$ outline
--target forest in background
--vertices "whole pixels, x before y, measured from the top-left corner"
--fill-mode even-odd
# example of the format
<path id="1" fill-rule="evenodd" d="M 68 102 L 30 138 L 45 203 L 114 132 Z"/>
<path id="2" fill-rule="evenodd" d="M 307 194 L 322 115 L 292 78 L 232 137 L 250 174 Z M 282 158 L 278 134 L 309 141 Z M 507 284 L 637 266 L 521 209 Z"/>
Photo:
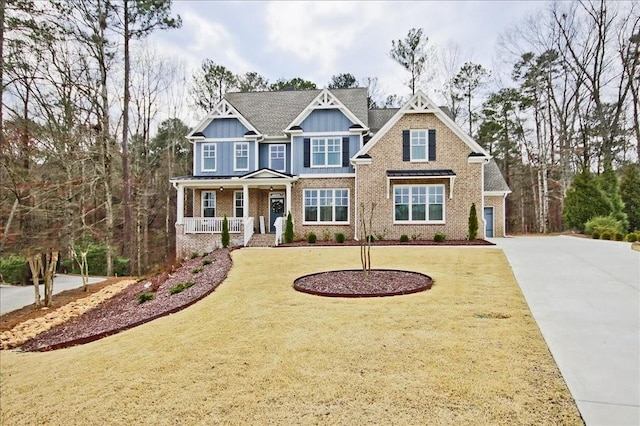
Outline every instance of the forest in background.
<path id="1" fill-rule="evenodd" d="M 329 82 L 320 84 L 297 77 L 284 77 L 273 82 L 253 71 L 239 75 L 208 58 L 198 70 L 187 70 L 178 58 L 167 58 L 144 42 L 151 33 L 179 28 L 182 20 L 171 11 L 171 0 L 0 0 L 0 77 L 2 84 L 0 143 L 0 255 L 23 254 L 54 248 L 61 251 L 61 259 L 71 259 L 74 249 L 92 243 L 105 245 L 106 273 L 112 275 L 119 259 L 128 259 L 129 272 L 139 275 L 174 261 L 176 195 L 168 178 L 192 174 L 192 150 L 185 136 L 196 118 L 202 118 L 228 91 L 301 90 L 322 87 L 368 87 L 370 107 L 398 107 L 407 97 L 383 92 L 376 76 L 357 78 L 349 72 L 336 73 Z M 405 70 L 409 91 L 422 90 L 447 109 L 456 122 L 493 155 L 513 192 L 507 199 L 507 233 L 552 232 L 584 227 L 582 216 L 612 214 L 624 220 L 628 231 L 640 228 L 639 126 L 640 56 L 640 5 L 636 2 L 579 2 L 541 3 L 538 15 L 525 17 L 505 31 L 496 49 L 501 64 L 478 64 L 464 57 L 459 46 L 433 46 L 422 29 L 409 29 L 405 39 L 389 41 L 389 56 Z M 575 179 L 604 200 L 597 214 L 582 205 L 571 185 Z M 577 221 L 564 206 L 567 198 L 572 206 L 578 200 Z"/>

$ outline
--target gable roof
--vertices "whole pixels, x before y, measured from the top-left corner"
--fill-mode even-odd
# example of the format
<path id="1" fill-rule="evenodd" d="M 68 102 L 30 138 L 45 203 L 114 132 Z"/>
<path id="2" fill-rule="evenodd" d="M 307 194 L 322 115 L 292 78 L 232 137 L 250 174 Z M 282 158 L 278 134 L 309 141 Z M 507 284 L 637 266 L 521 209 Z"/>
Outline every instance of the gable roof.
<path id="1" fill-rule="evenodd" d="M 323 89 L 300 113 L 285 129 L 297 128 L 315 109 L 337 109 L 341 111 L 343 115 L 347 117 L 353 124 L 350 128 L 357 129 L 363 129 L 367 126 L 328 89 Z"/>
<path id="2" fill-rule="evenodd" d="M 262 134 L 272 136 L 284 135 L 284 130 L 325 90 L 282 91 L 266 92 L 249 92 L 227 93 L 224 98 L 232 105 Z M 364 125 L 368 127 L 367 94 L 367 88 L 355 88 L 353 89 L 332 89 L 328 91 Z"/>
<path id="3" fill-rule="evenodd" d="M 188 139 L 199 138 L 204 137 L 203 131 L 215 118 L 236 118 L 248 129 L 247 133 L 252 132 L 258 133 L 256 128 L 232 105 L 227 100 L 222 99 L 215 107 L 212 111 L 207 114 L 187 136 Z"/>
<path id="4" fill-rule="evenodd" d="M 420 113 L 432 113 L 438 118 L 464 142 L 468 145 L 472 152 L 480 153 L 487 158 L 490 158 L 490 154 L 486 151 L 472 138 L 443 111 L 421 91 L 418 91 L 410 98 L 404 106 L 399 109 L 361 149 L 356 153 L 355 157 L 365 154 L 401 119 L 405 114 Z"/>
<path id="5" fill-rule="evenodd" d="M 493 158 L 489 162 L 484 165 L 484 192 L 493 192 L 510 193 L 511 191 L 504 178 L 497 164 Z"/>
<path id="6" fill-rule="evenodd" d="M 382 108 L 380 109 L 371 109 L 368 114 L 370 130 L 374 133 L 378 132 L 394 115 L 398 112 L 399 108 Z"/>

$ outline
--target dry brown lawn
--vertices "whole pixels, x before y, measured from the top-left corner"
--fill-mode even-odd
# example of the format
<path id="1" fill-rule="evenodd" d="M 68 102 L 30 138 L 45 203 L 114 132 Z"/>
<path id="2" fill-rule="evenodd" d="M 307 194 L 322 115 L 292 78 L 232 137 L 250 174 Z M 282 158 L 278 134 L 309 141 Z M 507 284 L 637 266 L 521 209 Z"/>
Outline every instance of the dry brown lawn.
<path id="1" fill-rule="evenodd" d="M 188 309 L 94 343 L 48 353 L 0 352 L 0 425 L 47 424 L 204 424 L 394 424 L 401 425 L 476 424 L 582 424 L 577 408 L 539 332 L 502 252 L 493 248 L 373 247 L 373 267 L 407 269 L 429 274 L 436 280 L 431 290 L 417 294 L 385 298 L 351 299 L 324 298 L 296 292 L 291 285 L 296 277 L 316 271 L 359 267 L 358 247 L 322 248 L 244 249 L 233 252 L 234 265 L 226 281 L 214 293 Z"/>

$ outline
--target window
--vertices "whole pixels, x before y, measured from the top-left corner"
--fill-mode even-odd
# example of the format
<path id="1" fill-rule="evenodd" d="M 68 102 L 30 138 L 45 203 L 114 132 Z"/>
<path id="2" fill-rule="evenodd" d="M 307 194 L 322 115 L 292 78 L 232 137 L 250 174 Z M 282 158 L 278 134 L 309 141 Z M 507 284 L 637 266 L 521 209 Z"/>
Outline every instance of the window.
<path id="1" fill-rule="evenodd" d="M 394 186 L 394 222 L 444 222 L 444 185 L 428 185 L 424 186 Z"/>
<path id="2" fill-rule="evenodd" d="M 234 170 L 239 171 L 244 171 L 249 170 L 249 143 L 240 142 L 238 143 L 234 143 Z"/>
<path id="3" fill-rule="evenodd" d="M 285 145 L 281 144 L 273 144 L 269 146 L 269 167 L 270 169 L 282 172 L 286 171 L 285 161 L 286 153 L 286 149 Z"/>
<path id="4" fill-rule="evenodd" d="M 216 213 L 216 193 L 213 191 L 202 191 L 202 213 L 203 217 L 215 217 Z"/>
<path id="5" fill-rule="evenodd" d="M 244 195 L 243 191 L 235 191 L 234 194 L 234 217 L 238 218 L 243 217 L 244 217 Z"/>
<path id="6" fill-rule="evenodd" d="M 329 166 L 340 167 L 342 164 L 342 138 L 311 138 L 311 167 L 324 167 Z"/>
<path id="7" fill-rule="evenodd" d="M 320 222 L 325 223 L 340 223 L 349 224 L 349 189 L 313 189 L 304 191 L 304 223 L 311 223 Z"/>
<path id="8" fill-rule="evenodd" d="M 204 143 L 202 146 L 202 171 L 216 171 L 216 143 Z"/>
<path id="9" fill-rule="evenodd" d="M 425 161 L 428 159 L 427 138 L 428 130 L 411 130 L 411 161 Z"/>

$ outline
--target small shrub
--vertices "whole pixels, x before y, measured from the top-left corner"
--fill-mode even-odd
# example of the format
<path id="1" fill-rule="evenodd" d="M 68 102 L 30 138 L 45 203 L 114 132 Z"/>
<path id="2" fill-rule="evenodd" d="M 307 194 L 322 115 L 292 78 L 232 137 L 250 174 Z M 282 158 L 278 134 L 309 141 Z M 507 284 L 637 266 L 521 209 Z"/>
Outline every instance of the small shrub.
<path id="1" fill-rule="evenodd" d="M 637 237 L 635 233 L 630 233 L 626 236 L 626 240 L 629 242 L 635 242 L 637 241 Z"/>
<path id="2" fill-rule="evenodd" d="M 377 239 L 372 235 L 368 235 L 366 238 L 366 242 L 367 242 L 371 243 L 375 241 Z"/>
<path id="3" fill-rule="evenodd" d="M 375 233 L 375 239 L 379 241 L 383 241 L 386 237 L 388 232 L 389 231 L 385 228 L 383 232 L 381 233 Z"/>
<path id="4" fill-rule="evenodd" d="M 146 276 L 141 276 L 137 278 L 135 282 L 137 283 L 148 280 Z"/>
<path id="5" fill-rule="evenodd" d="M 307 235 L 307 242 L 311 244 L 316 243 L 317 237 L 315 233 L 312 232 Z"/>
<path id="6" fill-rule="evenodd" d="M 624 239 L 624 234 L 620 232 L 616 232 L 614 236 L 614 239 L 617 241 L 623 241 Z"/>
<path id="7" fill-rule="evenodd" d="M 138 294 L 138 303 L 141 304 L 151 300 L 154 299 L 154 293 L 149 291 Z"/>
<path id="8" fill-rule="evenodd" d="M 331 233 L 330 231 L 325 229 L 324 231 L 323 229 L 323 241 L 330 241 L 331 237 Z"/>
<path id="9" fill-rule="evenodd" d="M 342 233 L 337 233 L 336 232 L 335 237 L 336 242 L 341 243 L 341 244 L 345 242 L 345 235 Z"/>
<path id="10" fill-rule="evenodd" d="M 0 256 L 0 274 L 5 282 L 15 284 L 27 284 L 30 273 L 29 267 L 26 259 L 24 256 L 16 255 L 12 255 L 2 258 Z"/>
<path id="11" fill-rule="evenodd" d="M 595 231 L 599 232 L 601 235 L 606 231 L 613 235 L 617 232 L 623 232 L 623 223 L 611 216 L 598 216 L 591 219 L 585 223 L 585 233 L 591 234 Z"/>
<path id="12" fill-rule="evenodd" d="M 200 256 L 204 258 L 205 257 L 209 255 L 210 253 L 205 252 Z"/>
<path id="13" fill-rule="evenodd" d="M 192 252 L 190 255 L 190 259 L 194 259 L 201 256 L 200 255 L 200 254 L 196 252 Z"/>
<path id="14" fill-rule="evenodd" d="M 444 242 L 446 238 L 446 235 L 442 233 L 436 233 L 434 236 L 434 241 L 440 243 L 440 242 Z"/>
<path id="15" fill-rule="evenodd" d="M 402 234 L 400 237 L 400 242 L 407 242 L 409 241 L 409 237 L 405 234 Z"/>
<path id="16" fill-rule="evenodd" d="M 191 270 L 192 275 L 193 274 L 197 274 L 203 271 L 203 268 L 201 267 L 197 267 L 199 268 L 195 268 Z"/>
<path id="17" fill-rule="evenodd" d="M 610 231 L 604 231 L 601 235 L 601 239 L 606 240 L 611 240 L 611 239 L 613 235 Z"/>
<path id="18" fill-rule="evenodd" d="M 193 281 L 188 281 L 186 282 L 180 283 L 174 286 L 169 289 L 170 294 L 177 294 L 194 285 L 196 283 Z"/>
<path id="19" fill-rule="evenodd" d="M 592 239 L 600 239 L 600 233 L 597 231 L 593 231 L 591 235 L 592 237 Z"/>
<path id="20" fill-rule="evenodd" d="M 419 240 L 422 236 L 422 234 L 418 233 L 417 234 L 413 234 L 411 235 L 411 239 L 414 241 Z"/>
<path id="21" fill-rule="evenodd" d="M 212 264 L 215 261 L 212 259 L 206 259 L 202 261 L 202 265 L 204 266 Z"/>

